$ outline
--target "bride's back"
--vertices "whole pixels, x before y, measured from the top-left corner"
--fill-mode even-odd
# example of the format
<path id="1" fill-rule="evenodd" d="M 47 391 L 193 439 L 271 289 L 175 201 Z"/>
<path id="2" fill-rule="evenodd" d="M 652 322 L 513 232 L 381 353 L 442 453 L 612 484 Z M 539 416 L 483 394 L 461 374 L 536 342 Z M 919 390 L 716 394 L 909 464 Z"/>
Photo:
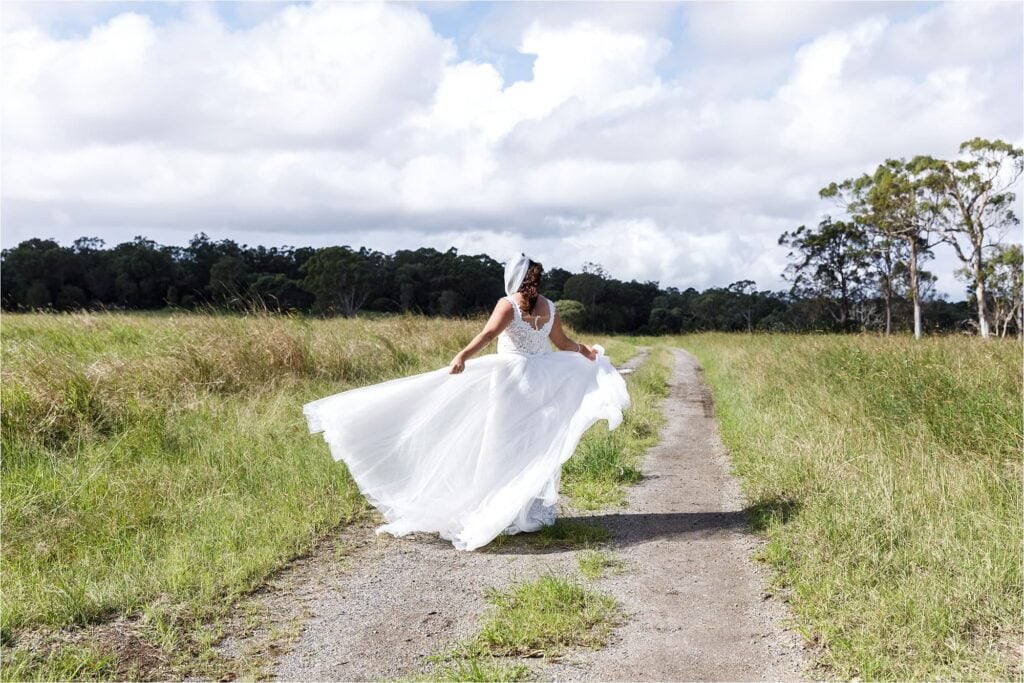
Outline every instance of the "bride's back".
<path id="1" fill-rule="evenodd" d="M 517 353 L 531 355 L 551 351 L 548 337 L 554 317 L 554 303 L 540 295 L 531 314 L 523 315 L 516 297 L 510 296 L 505 297 L 513 306 L 513 320 L 498 337 L 498 353 Z"/>

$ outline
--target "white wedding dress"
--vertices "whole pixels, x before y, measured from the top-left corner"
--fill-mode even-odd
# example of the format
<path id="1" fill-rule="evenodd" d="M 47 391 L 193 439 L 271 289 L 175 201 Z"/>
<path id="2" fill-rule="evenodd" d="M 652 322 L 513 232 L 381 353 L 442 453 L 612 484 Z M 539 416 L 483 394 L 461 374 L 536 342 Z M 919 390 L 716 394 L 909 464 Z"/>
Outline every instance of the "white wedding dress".
<path id="1" fill-rule="evenodd" d="M 598 345 L 598 360 L 592 361 L 575 351 L 552 351 L 548 338 L 555 311 L 549 300 L 550 319 L 539 330 L 523 320 L 513 300 L 514 319 L 498 338 L 498 353 L 468 359 L 463 372 L 454 376 L 446 368 L 338 393 L 303 405 L 310 433 L 322 432 L 334 459 L 344 461 L 361 492 L 388 522 L 376 530 L 398 536 L 414 532 L 437 532 L 460 550 L 472 550 L 487 544 L 499 534 L 534 531 L 554 522 L 562 464 L 572 455 L 583 433 L 598 420 L 605 419 L 611 429 L 617 428 L 630 401 L 625 383 Z"/>

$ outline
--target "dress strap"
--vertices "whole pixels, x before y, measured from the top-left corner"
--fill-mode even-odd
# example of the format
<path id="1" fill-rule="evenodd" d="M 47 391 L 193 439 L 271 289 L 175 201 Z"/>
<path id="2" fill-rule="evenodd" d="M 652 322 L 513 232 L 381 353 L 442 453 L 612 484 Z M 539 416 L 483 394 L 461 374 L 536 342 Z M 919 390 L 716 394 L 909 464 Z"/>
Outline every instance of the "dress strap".
<path id="1" fill-rule="evenodd" d="M 519 306 L 513 297 L 509 296 L 503 297 L 510 302 L 512 306 L 514 313 L 514 318 L 518 320 L 522 320 L 521 313 Z"/>

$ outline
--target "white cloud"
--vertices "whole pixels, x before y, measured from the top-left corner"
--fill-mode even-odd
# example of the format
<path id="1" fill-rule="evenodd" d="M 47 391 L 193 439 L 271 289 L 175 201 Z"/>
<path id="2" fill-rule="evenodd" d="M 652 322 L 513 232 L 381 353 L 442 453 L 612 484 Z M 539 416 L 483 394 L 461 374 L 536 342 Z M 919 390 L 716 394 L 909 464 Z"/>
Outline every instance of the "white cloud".
<path id="1" fill-rule="evenodd" d="M 30 236 L 147 235 L 181 244 L 196 231 L 257 243 L 276 238 L 291 244 L 362 243 L 387 250 L 425 245 L 502 253 L 525 241 L 556 265 L 599 261 L 615 276 L 704 287 L 752 277 L 763 287 L 780 286 L 783 254 L 775 242 L 781 231 L 816 220 L 831 207 L 817 199 L 818 187 L 869 169 L 887 157 L 925 153 L 952 155 L 960 141 L 978 135 L 1023 140 L 1021 6 L 1013 3 L 894 6 L 872 3 L 692 3 L 684 5 L 578 4 L 494 6 L 478 26 L 468 55 L 435 31 L 428 16 L 443 9 L 381 4 L 329 3 L 281 7 L 235 27 L 206 5 L 185 4 L 165 18 L 121 10 L 70 37 L 51 34 L 54 12 L 21 7 L 3 17 L 3 241 L 6 246 Z M 531 79 L 509 83 L 503 79 L 499 52 L 513 48 L 534 58 Z M 949 273 L 940 273 L 944 291 L 961 291 Z M 99 5 L 75 10 L 81 13 L 111 11 Z"/>
<path id="2" fill-rule="evenodd" d="M 231 31 L 207 8 L 198 4 L 185 19 L 157 27 L 148 16 L 127 11 L 95 27 L 85 38 L 56 40 L 32 27 L 4 31 L 4 123 L 14 131 L 17 146 L 50 148 L 94 144 L 116 145 L 143 140 L 206 150 L 304 146 L 363 147 L 367 138 L 379 136 L 433 96 L 444 65 L 452 59 L 452 45 L 435 34 L 423 15 L 403 8 L 369 4 L 289 6 L 249 30 Z"/>

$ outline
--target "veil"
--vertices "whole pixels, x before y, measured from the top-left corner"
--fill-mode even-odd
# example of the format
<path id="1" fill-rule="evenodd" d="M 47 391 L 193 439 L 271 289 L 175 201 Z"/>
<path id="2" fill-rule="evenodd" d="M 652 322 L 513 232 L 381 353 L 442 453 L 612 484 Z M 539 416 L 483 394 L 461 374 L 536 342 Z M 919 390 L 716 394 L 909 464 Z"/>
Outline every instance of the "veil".
<path id="1" fill-rule="evenodd" d="M 505 290 L 507 295 L 511 296 L 517 292 L 526 276 L 531 259 L 523 253 L 519 253 L 508 260 L 505 269 Z"/>

